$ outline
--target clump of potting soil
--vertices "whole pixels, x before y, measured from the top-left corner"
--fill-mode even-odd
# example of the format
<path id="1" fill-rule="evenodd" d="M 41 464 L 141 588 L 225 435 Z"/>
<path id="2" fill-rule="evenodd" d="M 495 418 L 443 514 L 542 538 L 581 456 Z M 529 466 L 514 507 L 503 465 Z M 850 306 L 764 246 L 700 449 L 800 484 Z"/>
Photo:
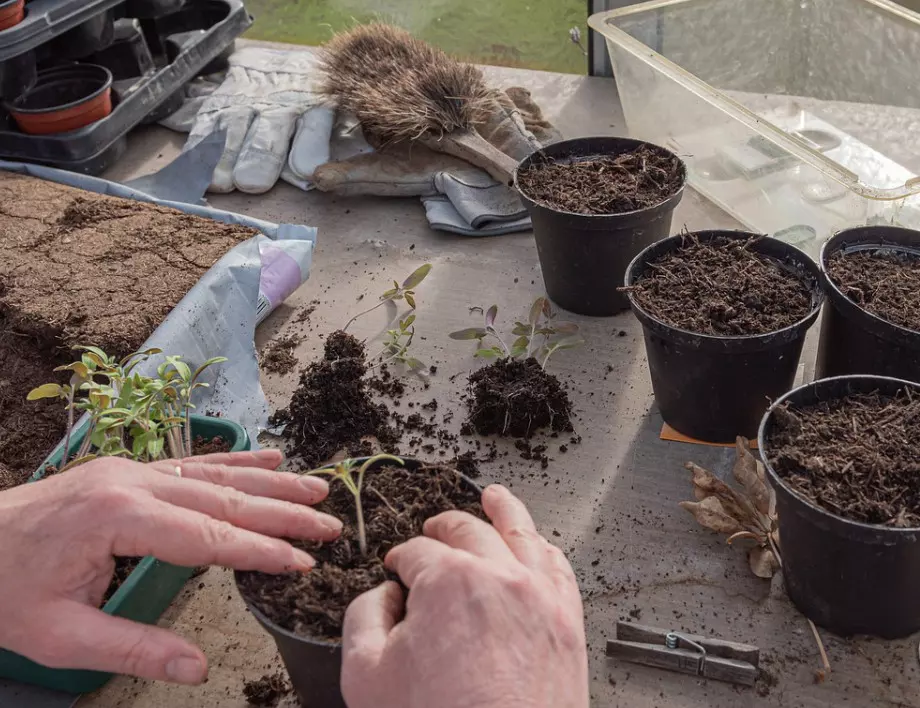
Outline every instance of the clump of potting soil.
<path id="1" fill-rule="evenodd" d="M 547 298 L 537 298 L 531 308 L 527 322 L 516 322 L 512 331 L 518 338 L 509 347 L 493 328 L 498 309 L 494 304 L 485 314 L 485 325 L 451 333 L 450 338 L 457 340 L 474 340 L 478 342 L 476 357 L 498 359 L 493 363 L 471 374 L 469 379 L 468 418 L 464 428 L 483 435 L 495 435 L 527 438 L 542 428 L 558 432 L 572 431 L 571 417 L 572 411 L 567 392 L 558 379 L 544 369 L 554 352 L 579 346 L 583 341 L 578 335 L 578 327 L 573 323 L 557 321 Z M 484 345 L 485 340 L 497 342 L 491 348 Z"/>
<path id="2" fill-rule="evenodd" d="M 768 440 L 769 461 L 776 473 L 800 494 L 831 513 L 854 521 L 900 528 L 920 528 L 920 456 L 917 451 L 920 440 L 920 396 L 907 389 L 894 396 L 876 393 L 852 395 L 800 408 L 793 408 L 786 404 L 776 410 L 774 426 Z"/>
<path id="3" fill-rule="evenodd" d="M 239 574 L 239 585 L 244 597 L 278 625 L 299 635 L 318 639 L 339 640 L 346 607 L 359 595 L 393 576 L 384 568 L 383 560 L 391 548 L 421 534 L 424 521 L 444 511 L 458 508 L 484 519 L 480 503 L 480 492 L 463 481 L 453 469 L 440 466 L 427 466 L 413 470 L 393 464 L 371 470 L 365 475 L 361 497 L 367 537 L 367 555 L 361 553 L 356 522 L 355 497 L 340 481 L 331 480 L 329 497 L 316 508 L 339 518 L 345 523 L 341 537 L 329 544 L 294 543 L 310 553 L 319 562 L 311 572 L 303 574 L 270 575 L 253 572 Z"/>
<path id="4" fill-rule="evenodd" d="M 375 437 L 386 451 L 399 440 L 399 434 L 388 424 L 389 412 L 385 405 L 373 402 L 364 377 L 367 370 L 365 345 L 342 330 L 330 334 L 325 343 L 323 359 L 310 364 L 301 374 L 300 381 L 288 407 L 273 416 L 272 424 L 285 424 L 283 436 L 289 443 L 289 454 L 297 457 L 309 468 L 317 467 L 343 449 L 359 445 L 362 438 Z"/>
<path id="5" fill-rule="evenodd" d="M 837 251 L 828 260 L 828 275 L 843 294 L 873 314 L 897 325 L 920 332 L 920 256 L 901 252 L 873 250 L 852 252 Z"/>
<path id="6" fill-rule="evenodd" d="M 294 348 L 301 342 L 303 338 L 293 335 L 285 335 L 272 340 L 267 346 L 261 358 L 261 368 L 269 373 L 282 374 L 288 373 L 296 368 L 299 361 L 293 353 Z"/>
<path id="7" fill-rule="evenodd" d="M 685 234 L 680 247 L 649 263 L 645 271 L 628 290 L 643 311 L 666 324 L 695 333 L 720 336 L 745 336 L 774 332 L 797 323 L 811 312 L 813 305 L 813 291 L 803 275 L 792 270 L 773 258 L 756 252 L 753 247 L 761 238 L 741 239 L 718 237 L 704 241 L 692 234 Z"/>
<path id="8" fill-rule="evenodd" d="M 245 682 L 243 688 L 243 694 L 246 700 L 250 705 L 266 707 L 270 708 L 277 705 L 282 698 L 291 693 L 293 689 L 283 671 L 278 671 L 272 674 L 265 674 L 258 679 Z"/>
<path id="9" fill-rule="evenodd" d="M 536 160 L 526 168 L 518 172 L 517 181 L 522 192 L 536 203 L 558 210 L 585 215 L 608 215 L 634 211 L 656 205 L 677 192 L 685 181 L 684 169 L 679 158 L 656 146 L 642 145 L 634 150 L 615 156 L 597 156 L 563 161 L 549 158 Z"/>

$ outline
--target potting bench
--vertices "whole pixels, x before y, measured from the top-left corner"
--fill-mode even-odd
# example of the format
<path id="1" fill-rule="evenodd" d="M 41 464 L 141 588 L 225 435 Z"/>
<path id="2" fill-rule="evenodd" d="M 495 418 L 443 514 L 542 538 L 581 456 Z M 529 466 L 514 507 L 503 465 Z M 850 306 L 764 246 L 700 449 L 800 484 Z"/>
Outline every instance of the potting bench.
<path id="1" fill-rule="evenodd" d="M 581 581 L 587 621 L 593 705 L 613 708 L 781 706 L 920 706 L 917 639 L 889 642 L 862 639 L 846 640 L 823 634 L 834 672 L 822 683 L 816 683 L 817 649 L 806 621 L 787 600 L 779 584 L 753 578 L 743 552 L 698 526 L 677 504 L 692 494 L 684 463 L 690 459 L 724 476 L 729 474 L 734 450 L 660 441 L 661 420 L 653 403 L 639 323 L 627 313 L 608 319 L 577 318 L 588 344 L 555 357 L 550 368 L 570 385 L 581 443 L 560 454 L 558 440 L 549 440 L 550 468 L 520 459 L 511 444 L 499 444 L 510 455 L 482 465 L 485 481 L 503 481 L 527 502 L 542 532 L 567 552 Z M 543 289 L 533 238 L 529 233 L 489 238 L 465 238 L 429 230 L 418 199 L 345 199 L 280 184 L 266 195 L 229 194 L 210 198 L 214 206 L 280 222 L 306 223 L 319 227 L 320 237 L 311 279 L 258 329 L 257 344 L 262 347 L 277 334 L 302 331 L 307 337 L 294 353 L 305 363 L 319 351 L 321 336 L 341 326 L 355 311 L 358 296 L 374 297 L 395 277 L 403 276 L 423 261 L 435 264 L 419 293 L 417 357 L 439 366 L 428 391 L 418 391 L 418 401 L 438 399 L 441 411 L 456 406 L 455 427 L 462 418 L 459 395 L 465 372 L 478 365 L 467 343 L 448 341 L 447 332 L 474 324 L 467 308 L 497 303 L 508 318 L 520 315 Z M 208 684 L 194 689 L 118 677 L 96 694 L 80 699 L 80 708 L 161 708 L 165 706 L 243 708 L 242 684 L 280 666 L 272 640 L 245 611 L 229 572 L 215 568 L 191 582 L 161 622 L 200 643 L 212 663 Z M 619 619 L 752 644 L 761 648 L 764 677 L 750 689 L 605 659 L 605 644 Z M 626 133 L 613 80 L 509 69 L 488 69 L 489 77 L 503 85 L 526 85 L 565 136 Z M 185 137 L 154 126 L 133 133 L 128 153 L 106 176 L 117 181 L 148 173 L 166 164 L 179 152 Z M 731 218 L 689 190 L 675 215 L 674 228 L 738 228 Z M 263 377 L 263 386 L 273 406 L 285 405 L 298 379 L 293 373 Z M 806 349 L 800 376 L 810 376 L 814 341 Z M 296 324 L 298 313 L 316 299 L 320 303 L 304 323 Z M 366 322 L 359 334 L 375 335 L 381 322 Z M 33 699 L 15 706 L 53 705 Z"/>

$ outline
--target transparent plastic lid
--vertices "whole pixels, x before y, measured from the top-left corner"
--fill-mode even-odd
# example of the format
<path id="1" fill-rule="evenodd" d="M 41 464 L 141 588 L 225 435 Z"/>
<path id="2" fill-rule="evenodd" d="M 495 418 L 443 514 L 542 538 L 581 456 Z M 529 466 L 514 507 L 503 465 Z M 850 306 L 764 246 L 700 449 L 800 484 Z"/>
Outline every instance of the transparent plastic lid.
<path id="1" fill-rule="evenodd" d="M 771 140 L 779 140 L 785 149 L 869 198 L 896 199 L 920 192 L 920 79 L 920 16 L 888 0 L 658 0 L 594 16 L 590 24 L 609 39 L 635 52 L 641 52 L 646 62 L 771 139 L 753 142 L 732 158 L 751 165 L 770 158 Z"/>

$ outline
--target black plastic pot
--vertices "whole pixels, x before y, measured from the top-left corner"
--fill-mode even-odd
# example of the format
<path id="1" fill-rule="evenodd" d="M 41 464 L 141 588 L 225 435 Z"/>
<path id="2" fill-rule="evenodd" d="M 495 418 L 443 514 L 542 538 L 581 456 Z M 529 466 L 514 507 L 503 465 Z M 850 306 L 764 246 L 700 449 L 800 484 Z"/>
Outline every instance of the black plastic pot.
<path id="1" fill-rule="evenodd" d="M 187 0 L 126 0 L 125 5 L 125 16 L 133 18 L 139 18 L 146 19 L 159 17 L 180 10 L 185 4 Z"/>
<path id="2" fill-rule="evenodd" d="M 140 27 L 139 20 L 127 18 L 116 21 L 113 42 L 105 49 L 95 54 L 92 59 L 93 63 L 104 66 L 111 71 L 116 81 L 124 80 L 143 76 L 155 69 L 155 64 Z"/>
<path id="3" fill-rule="evenodd" d="M 828 301 L 824 314 L 816 368 L 818 378 L 854 374 L 873 374 L 920 382 L 920 331 L 914 331 L 892 323 L 869 312 L 845 295 L 831 280 L 827 273 L 828 259 L 838 252 L 879 251 L 910 253 L 920 257 L 920 231 L 890 226 L 864 226 L 841 231 L 824 244 L 819 258 L 823 285 Z"/>
<path id="4" fill-rule="evenodd" d="M 547 295 L 559 307 L 578 314 L 593 316 L 609 316 L 628 309 L 629 303 L 626 296 L 618 290 L 628 263 L 645 247 L 669 235 L 673 211 L 683 196 L 683 186 L 674 194 L 655 206 L 636 211 L 610 215 L 587 215 L 560 211 L 533 201 L 518 186 L 518 173 L 540 160 L 548 158 L 563 162 L 603 156 L 616 156 L 650 143 L 622 137 L 590 137 L 563 141 L 549 146 L 523 160 L 514 173 L 514 182 L 531 217 L 537 249 Z M 685 182 L 686 169 L 682 162 Z"/>
<path id="5" fill-rule="evenodd" d="M 51 41 L 43 47 L 43 55 L 56 60 L 65 59 L 77 59 L 86 57 L 110 45 L 114 37 L 114 14 L 112 10 L 107 10 L 96 15 L 85 21 Z"/>
<path id="6" fill-rule="evenodd" d="M 751 247 L 754 251 L 771 257 L 805 281 L 812 290 L 812 307 L 809 314 L 793 325 L 769 334 L 745 336 L 717 336 L 688 332 L 665 323 L 644 312 L 631 294 L 628 301 L 643 327 L 648 362 L 655 398 L 665 422 L 680 433 L 699 440 L 716 443 L 732 443 L 738 435 L 754 438 L 761 418 L 771 401 L 792 388 L 807 329 L 816 321 L 823 300 L 817 265 L 803 252 L 784 242 L 765 237 Z M 644 273 L 649 263 L 681 246 L 682 236 L 673 236 L 648 247 L 628 265 L 624 284 L 631 287 Z M 721 237 L 748 239 L 756 234 L 739 231 L 712 230 L 694 233 L 703 242 Z"/>
<path id="7" fill-rule="evenodd" d="M 320 708 L 347 708 L 340 690 L 342 651 L 341 642 L 312 639 L 297 635 L 277 625 L 249 602 L 244 594 L 240 592 L 251 613 L 275 641 L 293 686 L 300 698 L 302 705 Z M 402 457 L 406 467 L 413 470 L 420 468 L 424 464 L 417 459 Z M 460 475 L 466 485 L 481 493 L 481 488 L 468 478 Z M 239 592 L 240 571 L 236 571 L 235 576 Z M 384 460 L 369 468 L 393 463 Z M 359 463 L 368 458 L 359 458 Z"/>
<path id="8" fill-rule="evenodd" d="M 849 521 L 824 510 L 798 494 L 776 474 L 769 462 L 769 443 L 776 407 L 788 403 L 793 407 L 801 407 L 858 393 L 878 392 L 891 395 L 909 386 L 920 395 L 920 385 L 887 377 L 847 376 L 818 380 L 788 393 L 776 401 L 763 418 L 758 435 L 759 446 L 770 484 L 776 492 L 784 580 L 790 599 L 811 621 L 841 635 L 868 634 L 890 639 L 908 636 L 920 628 L 920 529 L 900 529 Z"/>

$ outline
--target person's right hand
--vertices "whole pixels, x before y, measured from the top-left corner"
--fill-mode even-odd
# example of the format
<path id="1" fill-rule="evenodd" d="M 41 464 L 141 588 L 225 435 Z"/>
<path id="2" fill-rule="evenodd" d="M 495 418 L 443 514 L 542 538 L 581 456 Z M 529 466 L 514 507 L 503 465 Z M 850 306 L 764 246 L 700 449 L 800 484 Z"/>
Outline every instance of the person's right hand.
<path id="1" fill-rule="evenodd" d="M 410 589 L 405 609 L 400 585 L 390 581 L 356 599 L 346 611 L 343 636 L 342 693 L 349 708 L 588 708 L 589 702 L 586 647 L 581 598 L 573 572 L 562 552 L 538 534 L 524 505 L 502 486 L 492 485 L 483 492 L 482 505 L 493 526 L 461 511 L 449 511 L 426 522 L 424 535 L 391 550 L 385 562 Z"/>

